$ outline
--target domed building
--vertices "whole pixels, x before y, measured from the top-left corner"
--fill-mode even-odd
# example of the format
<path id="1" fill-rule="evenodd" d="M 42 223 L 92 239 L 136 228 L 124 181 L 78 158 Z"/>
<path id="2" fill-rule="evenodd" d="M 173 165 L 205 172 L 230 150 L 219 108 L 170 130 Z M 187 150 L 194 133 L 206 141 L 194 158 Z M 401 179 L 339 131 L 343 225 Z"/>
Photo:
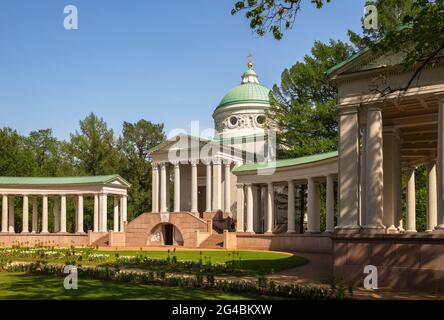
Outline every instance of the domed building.
<path id="1" fill-rule="evenodd" d="M 266 118 L 266 112 L 270 107 L 270 89 L 260 84 L 257 73 L 252 68 L 253 66 L 251 62 L 248 65 L 248 70 L 242 76 L 241 84 L 230 90 L 223 98 L 214 112 L 213 116 L 215 123 L 215 128 L 222 138 L 228 138 L 251 135 L 265 134 L 265 127 L 267 123 Z"/>

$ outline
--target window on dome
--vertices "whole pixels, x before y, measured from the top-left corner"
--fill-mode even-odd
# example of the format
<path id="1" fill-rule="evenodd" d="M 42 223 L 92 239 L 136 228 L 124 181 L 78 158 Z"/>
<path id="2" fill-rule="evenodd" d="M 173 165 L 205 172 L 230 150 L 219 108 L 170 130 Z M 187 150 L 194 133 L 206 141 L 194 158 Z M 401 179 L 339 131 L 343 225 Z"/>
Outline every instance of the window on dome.
<path id="1" fill-rule="evenodd" d="M 238 118 L 236 117 L 231 117 L 229 120 L 231 126 L 233 126 L 237 125 L 238 122 Z"/>
<path id="2" fill-rule="evenodd" d="M 266 117 L 262 115 L 261 115 L 256 118 L 256 122 L 260 125 L 264 125 L 266 121 Z"/>

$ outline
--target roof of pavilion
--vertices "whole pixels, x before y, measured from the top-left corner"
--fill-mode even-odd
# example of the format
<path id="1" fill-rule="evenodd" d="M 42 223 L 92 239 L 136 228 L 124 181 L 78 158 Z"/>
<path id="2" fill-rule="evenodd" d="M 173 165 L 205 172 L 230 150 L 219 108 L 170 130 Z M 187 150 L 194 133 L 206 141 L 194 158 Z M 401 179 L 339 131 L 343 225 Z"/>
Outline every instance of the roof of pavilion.
<path id="1" fill-rule="evenodd" d="M 125 186 L 130 188 L 131 184 L 117 174 L 112 175 L 94 176 L 61 177 L 0 177 L 0 185 L 17 186 L 25 186 L 48 185 L 58 186 L 65 185 L 80 185 L 103 184 L 107 184 L 115 182 L 119 182 Z"/>
<path id="2" fill-rule="evenodd" d="M 272 168 L 276 168 L 276 169 L 280 168 L 295 167 L 302 165 L 310 164 L 338 157 L 338 151 L 313 155 L 296 158 L 266 162 L 246 164 L 234 169 L 232 173 L 242 173 L 260 170 L 264 170 Z"/>

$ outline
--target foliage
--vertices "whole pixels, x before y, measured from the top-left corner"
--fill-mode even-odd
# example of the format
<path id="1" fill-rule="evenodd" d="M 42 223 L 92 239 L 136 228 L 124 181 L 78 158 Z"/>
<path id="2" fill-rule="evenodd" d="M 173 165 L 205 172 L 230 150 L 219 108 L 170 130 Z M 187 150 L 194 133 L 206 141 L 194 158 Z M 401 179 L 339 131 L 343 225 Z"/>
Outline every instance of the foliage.
<path id="1" fill-rule="evenodd" d="M 280 129 L 277 135 L 278 144 L 282 147 L 280 151 L 280 157 L 297 157 L 336 150 L 338 138 L 337 133 L 338 129 L 336 105 L 337 92 L 335 88 L 329 84 L 325 74 L 326 70 L 349 57 L 354 52 L 350 46 L 340 41 L 331 41 L 327 44 L 315 42 L 310 55 L 306 55 L 302 62 L 298 62 L 289 69 L 285 69 L 282 74 L 280 86 L 274 85 L 273 92 L 271 115 Z"/>
<path id="2" fill-rule="evenodd" d="M 280 40 L 283 36 L 283 31 L 292 28 L 296 17 L 301 8 L 302 0 L 241 0 L 236 2 L 231 12 L 232 16 L 240 12 L 245 12 L 245 16 L 250 22 L 250 27 L 254 32 L 260 36 L 264 35 L 268 32 L 272 33 L 275 39 Z M 319 9 L 323 7 L 323 5 L 330 2 L 330 0 L 311 0 L 311 3 Z"/>

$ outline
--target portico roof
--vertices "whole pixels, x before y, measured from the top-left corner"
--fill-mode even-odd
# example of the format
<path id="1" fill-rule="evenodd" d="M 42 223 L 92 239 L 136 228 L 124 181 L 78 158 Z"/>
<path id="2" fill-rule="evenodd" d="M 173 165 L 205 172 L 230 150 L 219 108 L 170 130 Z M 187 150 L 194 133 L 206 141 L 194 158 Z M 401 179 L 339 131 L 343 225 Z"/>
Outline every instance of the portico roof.
<path id="1" fill-rule="evenodd" d="M 245 164 L 233 170 L 233 173 L 241 173 L 260 170 L 262 169 L 275 168 L 282 168 L 295 166 L 313 163 L 334 158 L 338 156 L 338 151 L 333 152 L 313 155 L 296 158 L 290 159 L 271 161 L 273 162 L 265 162 L 259 163 Z"/>
<path id="2" fill-rule="evenodd" d="M 72 185 L 80 185 L 101 184 L 114 183 L 112 182 L 117 181 L 130 188 L 130 183 L 117 174 L 112 175 L 94 176 L 61 177 L 0 177 L 0 186 L 29 186 L 44 185 L 49 186 Z"/>

